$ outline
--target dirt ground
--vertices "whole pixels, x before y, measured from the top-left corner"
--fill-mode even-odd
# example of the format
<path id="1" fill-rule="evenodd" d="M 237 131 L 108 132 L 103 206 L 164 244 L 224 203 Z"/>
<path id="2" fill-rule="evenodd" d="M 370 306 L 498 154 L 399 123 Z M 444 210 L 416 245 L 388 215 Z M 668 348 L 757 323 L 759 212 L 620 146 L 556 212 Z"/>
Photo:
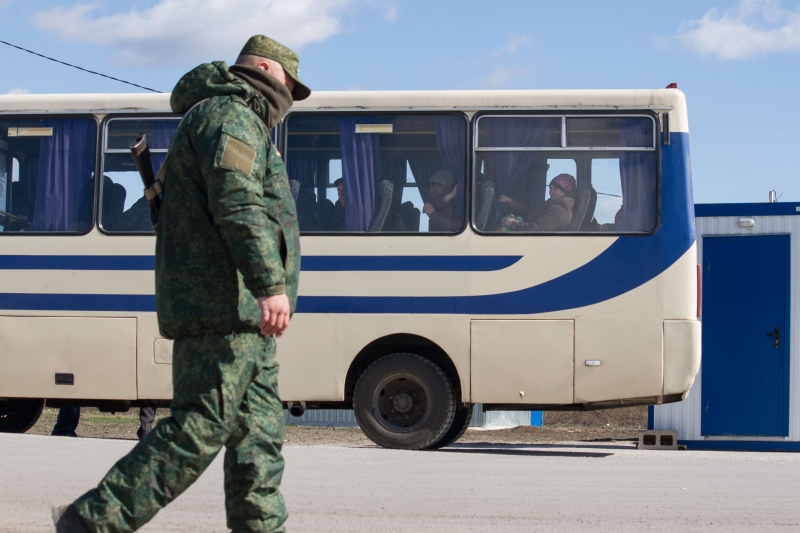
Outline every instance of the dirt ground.
<path id="1" fill-rule="evenodd" d="M 593 442 L 634 440 L 638 438 L 638 430 L 647 428 L 647 407 L 632 407 L 628 408 L 581 412 L 544 412 L 543 427 L 520 427 L 509 429 L 485 430 L 471 429 L 461 438 L 460 443 L 482 443 L 489 444 L 512 443 L 548 443 L 570 441 Z M 82 437 L 121 439 L 136 439 L 136 432 L 139 426 L 138 409 L 133 408 L 126 413 L 108 414 L 93 408 L 83 408 L 77 434 Z M 301 446 L 373 446 L 372 442 L 367 439 L 359 428 L 344 428 L 301 426 L 287 426 L 285 444 Z M 58 410 L 46 408 L 38 422 L 28 433 L 49 435 L 56 420 Z M 169 415 L 169 409 L 157 409 L 156 421 Z"/>

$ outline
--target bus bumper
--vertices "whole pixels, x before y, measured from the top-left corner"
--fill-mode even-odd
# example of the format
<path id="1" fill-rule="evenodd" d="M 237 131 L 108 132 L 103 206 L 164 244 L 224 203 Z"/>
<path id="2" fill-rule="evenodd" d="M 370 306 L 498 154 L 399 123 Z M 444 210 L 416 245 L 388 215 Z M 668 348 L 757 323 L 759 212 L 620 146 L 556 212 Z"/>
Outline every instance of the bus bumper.
<path id="1" fill-rule="evenodd" d="M 701 323 L 697 320 L 666 320 L 663 324 L 663 396 L 678 394 L 685 395 L 693 384 L 700 367 L 701 355 Z"/>

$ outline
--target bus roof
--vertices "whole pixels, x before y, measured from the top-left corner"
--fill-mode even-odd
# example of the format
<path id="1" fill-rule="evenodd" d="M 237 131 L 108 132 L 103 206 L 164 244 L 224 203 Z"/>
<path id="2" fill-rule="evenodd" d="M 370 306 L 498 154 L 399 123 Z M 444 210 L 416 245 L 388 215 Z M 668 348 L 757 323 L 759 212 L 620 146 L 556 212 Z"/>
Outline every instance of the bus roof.
<path id="1" fill-rule="evenodd" d="M 398 110 L 417 109 L 470 111 L 475 110 L 610 110 L 650 109 L 656 111 L 669 111 L 671 131 L 688 132 L 688 120 L 684 93 L 676 89 L 603 90 L 478 90 L 462 91 L 316 91 L 306 100 L 295 103 L 292 109 L 323 109 Z M 118 93 L 114 94 L 56 94 L 0 95 L 0 114 L 36 112 L 64 113 L 87 112 L 118 112 L 169 111 L 169 94 Z"/>

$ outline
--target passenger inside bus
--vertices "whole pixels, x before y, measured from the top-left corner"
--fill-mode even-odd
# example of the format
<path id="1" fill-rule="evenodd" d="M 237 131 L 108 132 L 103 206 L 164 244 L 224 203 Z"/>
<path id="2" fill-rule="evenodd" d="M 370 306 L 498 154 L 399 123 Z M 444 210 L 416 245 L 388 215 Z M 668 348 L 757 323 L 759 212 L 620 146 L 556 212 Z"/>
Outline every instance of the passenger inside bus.
<path id="1" fill-rule="evenodd" d="M 329 231 L 345 231 L 346 226 L 344 196 L 344 181 L 342 177 L 334 181 L 334 185 L 337 190 L 338 199 L 334 205 L 334 209 L 332 215 L 332 219 Z"/>
<path id="2" fill-rule="evenodd" d="M 101 196 L 100 222 L 104 231 L 111 232 L 153 234 L 153 228 L 150 221 L 149 204 L 143 195 L 143 188 L 141 179 L 130 155 L 128 147 L 137 136 L 144 133 L 151 152 L 151 163 L 154 174 L 158 172 L 166 158 L 166 151 L 180 121 L 173 117 L 159 119 L 147 118 L 114 118 L 107 123 L 106 128 L 103 164 L 104 178 L 100 192 Z"/>
<path id="3" fill-rule="evenodd" d="M 473 224 L 480 232 L 564 232 L 587 233 L 603 231 L 616 232 L 644 232 L 653 230 L 657 223 L 656 150 L 653 120 L 649 117 L 586 117 L 514 116 L 479 116 L 477 127 L 473 215 Z M 552 177 L 569 174 L 572 188 L 566 191 L 548 186 Z M 552 192 L 550 200 L 544 197 L 549 188 Z"/>
<path id="4" fill-rule="evenodd" d="M 559 174 L 549 183 L 549 194 L 550 198 L 543 203 L 532 208 L 519 201 L 501 194 L 498 201 L 506 215 L 499 221 L 503 231 L 535 231 L 550 232 L 562 230 L 570 224 L 576 204 L 576 194 L 577 186 L 575 178 L 569 174 Z"/>
<path id="5" fill-rule="evenodd" d="M 299 114 L 290 116 L 284 126 L 287 133 L 286 160 L 287 171 L 296 203 L 301 232 L 363 232 L 376 233 L 459 232 L 463 226 L 465 207 L 465 175 L 467 135 L 467 124 L 463 117 L 447 115 L 437 116 L 408 113 L 403 115 L 313 115 Z M 431 178 L 443 169 L 451 176 L 431 186 Z"/>
<path id="6" fill-rule="evenodd" d="M 91 228 L 94 155 L 96 140 L 96 126 L 93 120 L 81 118 L 69 119 L 15 120 L 0 120 L 0 232 L 85 232 Z"/>
<path id="7" fill-rule="evenodd" d="M 601 231 L 618 231 L 621 227 L 623 215 L 623 210 L 621 207 L 616 213 L 614 219 L 614 223 L 600 224 L 598 229 Z"/>
<path id="8" fill-rule="evenodd" d="M 422 210 L 429 218 L 429 231 L 448 232 L 455 232 L 460 229 L 463 217 L 453 215 L 454 202 L 458 189 L 455 178 L 451 172 L 441 169 L 432 175 L 429 182 L 429 201 L 425 203 Z"/>

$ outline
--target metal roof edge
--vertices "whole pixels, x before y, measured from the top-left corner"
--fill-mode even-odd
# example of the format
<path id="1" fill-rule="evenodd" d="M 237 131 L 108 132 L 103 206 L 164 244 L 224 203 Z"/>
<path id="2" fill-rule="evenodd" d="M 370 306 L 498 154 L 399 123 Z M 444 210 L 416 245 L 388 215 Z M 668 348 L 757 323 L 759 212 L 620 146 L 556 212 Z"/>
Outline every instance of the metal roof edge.
<path id="1" fill-rule="evenodd" d="M 800 202 L 783 202 L 765 203 L 730 203 L 708 204 L 695 204 L 695 217 L 747 216 L 782 216 L 793 215 L 800 216 Z"/>

